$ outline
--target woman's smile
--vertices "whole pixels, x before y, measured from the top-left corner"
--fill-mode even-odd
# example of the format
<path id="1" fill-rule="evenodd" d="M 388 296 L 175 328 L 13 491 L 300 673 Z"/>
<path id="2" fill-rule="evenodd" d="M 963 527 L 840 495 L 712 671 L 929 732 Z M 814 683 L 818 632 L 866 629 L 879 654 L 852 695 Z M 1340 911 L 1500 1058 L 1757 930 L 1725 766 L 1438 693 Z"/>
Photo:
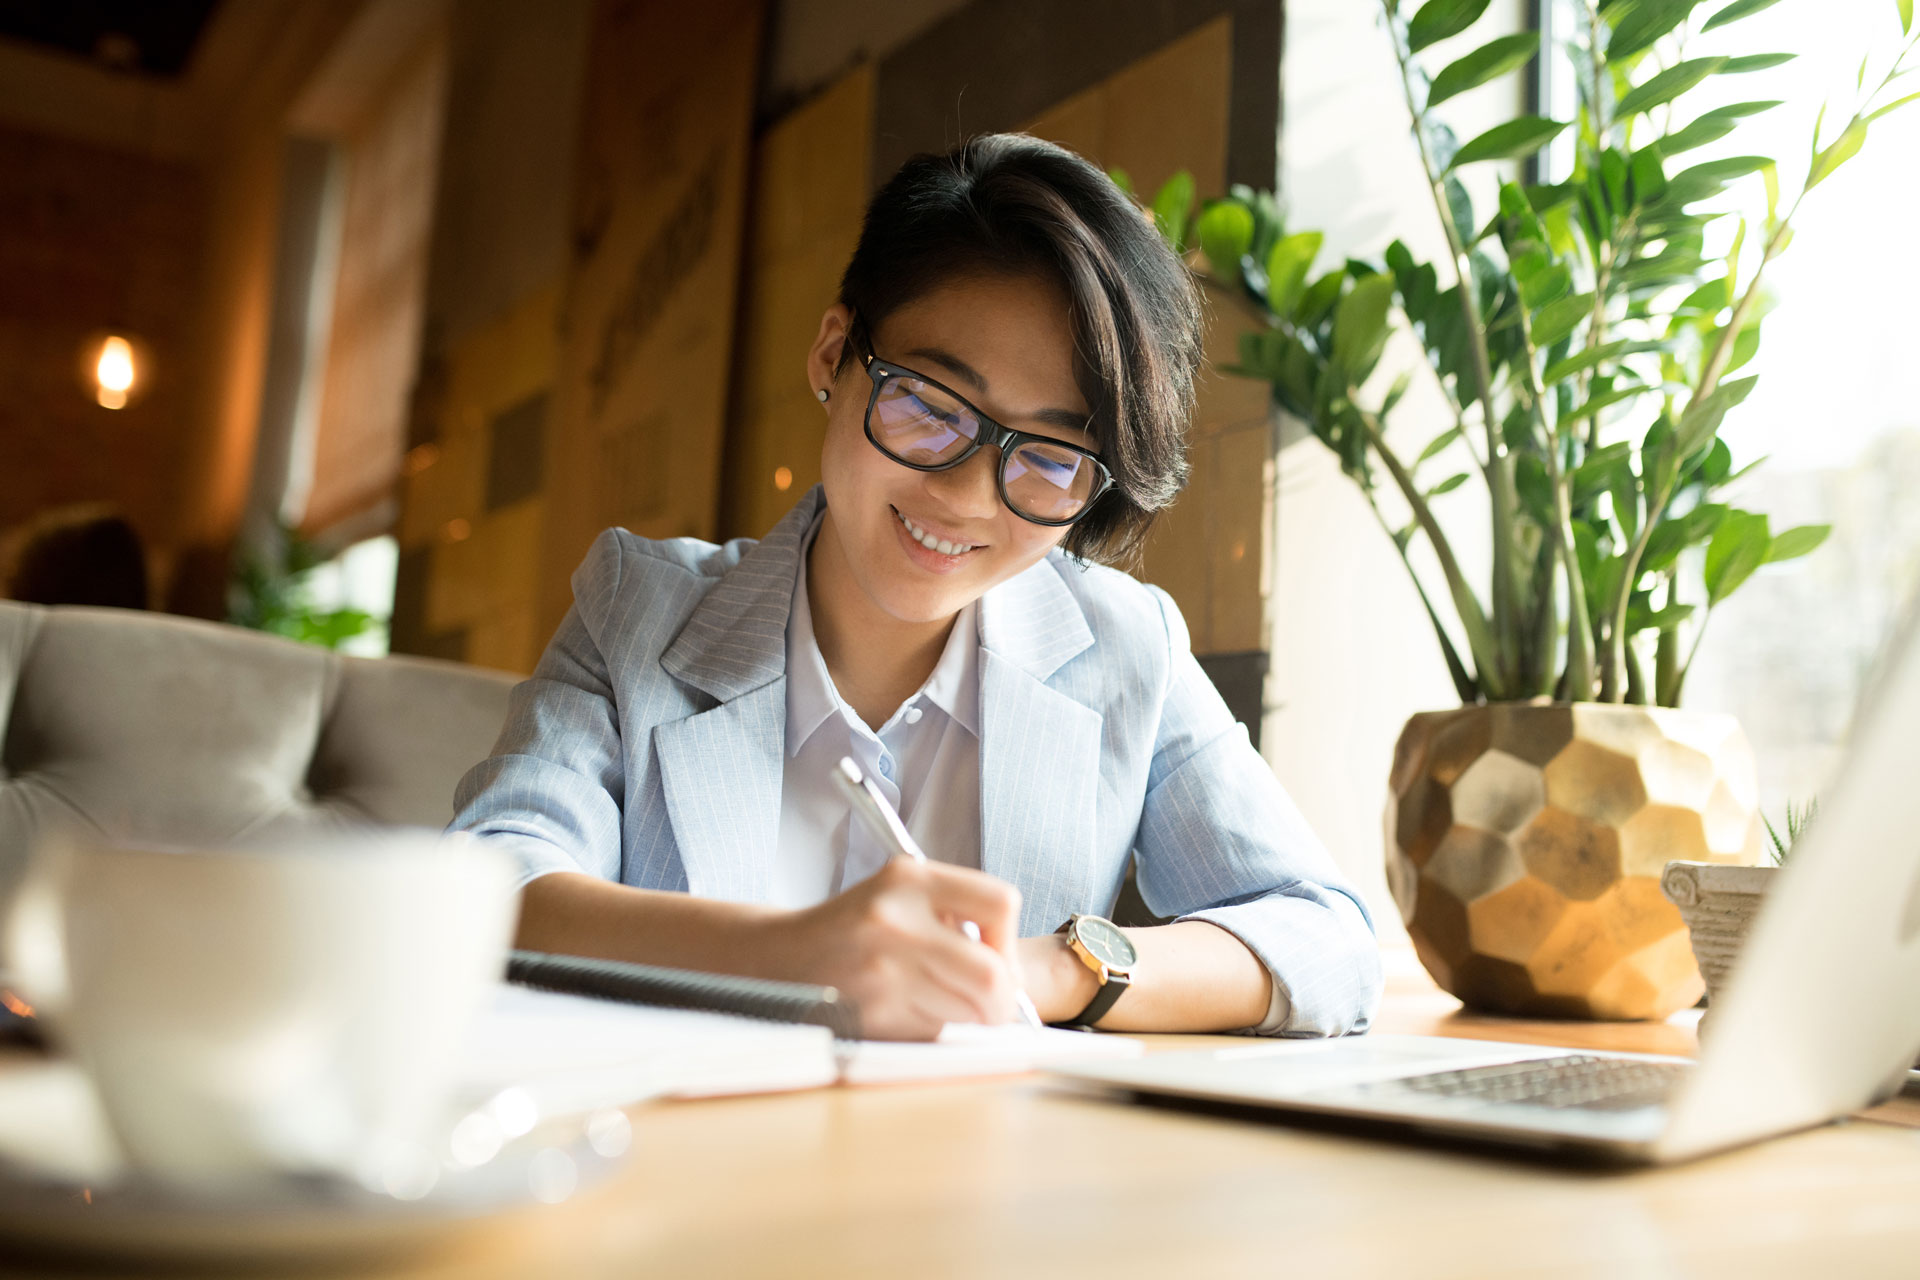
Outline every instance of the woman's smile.
<path id="1" fill-rule="evenodd" d="M 977 552 L 984 549 L 985 544 L 961 542 L 919 522 L 890 506 L 896 525 L 902 534 L 910 556 L 915 562 L 935 572 L 949 572 L 958 568 Z"/>

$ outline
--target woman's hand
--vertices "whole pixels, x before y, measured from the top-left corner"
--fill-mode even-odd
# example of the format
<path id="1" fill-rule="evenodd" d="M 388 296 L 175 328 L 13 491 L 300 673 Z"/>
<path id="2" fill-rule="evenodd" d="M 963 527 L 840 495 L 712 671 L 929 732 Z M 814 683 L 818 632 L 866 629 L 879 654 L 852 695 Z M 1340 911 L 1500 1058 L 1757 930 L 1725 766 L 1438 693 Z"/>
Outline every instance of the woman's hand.
<path id="1" fill-rule="evenodd" d="M 1015 937 L 1020 898 L 1016 888 L 983 872 L 896 856 L 871 878 L 820 904 L 793 913 L 772 924 L 771 942 L 779 969 L 808 981 L 833 985 L 859 1003 L 863 1034 L 876 1039 L 930 1040 L 948 1022 L 996 1024 L 1015 1019 L 1021 979 Z M 960 929 L 969 919 L 978 925 L 982 941 L 973 943 Z"/>

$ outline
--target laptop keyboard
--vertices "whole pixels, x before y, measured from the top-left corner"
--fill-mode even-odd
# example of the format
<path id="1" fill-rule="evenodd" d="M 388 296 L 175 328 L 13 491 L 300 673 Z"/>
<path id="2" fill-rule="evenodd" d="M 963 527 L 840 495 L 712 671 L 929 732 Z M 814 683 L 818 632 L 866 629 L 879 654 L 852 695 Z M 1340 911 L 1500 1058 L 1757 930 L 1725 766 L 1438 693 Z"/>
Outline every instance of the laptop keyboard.
<path id="1" fill-rule="evenodd" d="M 1360 1093 L 1379 1099 L 1410 1094 L 1470 1099 L 1487 1102 L 1613 1111 L 1661 1104 L 1693 1065 L 1582 1055 L 1575 1055 L 1542 1060 L 1507 1063 L 1379 1081 L 1360 1086 Z"/>

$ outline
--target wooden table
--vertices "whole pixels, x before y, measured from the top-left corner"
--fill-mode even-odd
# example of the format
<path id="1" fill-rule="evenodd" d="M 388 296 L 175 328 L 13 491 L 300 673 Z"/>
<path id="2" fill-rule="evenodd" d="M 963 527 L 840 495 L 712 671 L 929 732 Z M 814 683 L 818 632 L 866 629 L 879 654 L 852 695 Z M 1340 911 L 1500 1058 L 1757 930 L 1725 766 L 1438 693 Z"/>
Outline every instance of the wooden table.
<path id="1" fill-rule="evenodd" d="M 558 1207 L 524 1211 L 476 1229 L 451 1247 L 367 1274 L 415 1277 L 518 1276 L 1205 1276 L 1425 1277 L 1714 1275 L 1819 1277 L 1920 1276 L 1920 1103 L 1903 1098 L 1848 1122 L 1662 1171 L 1604 1172 L 1100 1101 L 1053 1089 L 1039 1076 L 650 1105 L 633 1110 L 634 1153 L 620 1174 Z M 1469 1016 L 1397 954 L 1379 1029 L 1657 1052 L 1692 1052 L 1694 1014 L 1651 1025 L 1532 1022 Z M 1152 1049 L 1201 1047 L 1218 1037 L 1148 1037 Z"/>

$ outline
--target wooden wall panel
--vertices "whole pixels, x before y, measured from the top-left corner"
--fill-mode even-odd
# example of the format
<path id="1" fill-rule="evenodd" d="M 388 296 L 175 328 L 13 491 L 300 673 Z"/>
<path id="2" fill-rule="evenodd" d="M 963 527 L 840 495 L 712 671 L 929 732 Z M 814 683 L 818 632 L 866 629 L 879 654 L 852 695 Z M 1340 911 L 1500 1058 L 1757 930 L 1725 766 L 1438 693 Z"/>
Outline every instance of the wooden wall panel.
<path id="1" fill-rule="evenodd" d="M 576 185 L 573 255 L 562 313 L 562 341 L 547 453 L 549 492 L 566 494 L 547 509 L 537 630 L 549 635 L 571 603 L 569 576 L 600 529 L 617 523 L 648 537 L 715 536 L 717 525 L 751 119 L 764 6 L 761 0 L 712 0 L 696 5 L 602 1 L 595 10 Z"/>

